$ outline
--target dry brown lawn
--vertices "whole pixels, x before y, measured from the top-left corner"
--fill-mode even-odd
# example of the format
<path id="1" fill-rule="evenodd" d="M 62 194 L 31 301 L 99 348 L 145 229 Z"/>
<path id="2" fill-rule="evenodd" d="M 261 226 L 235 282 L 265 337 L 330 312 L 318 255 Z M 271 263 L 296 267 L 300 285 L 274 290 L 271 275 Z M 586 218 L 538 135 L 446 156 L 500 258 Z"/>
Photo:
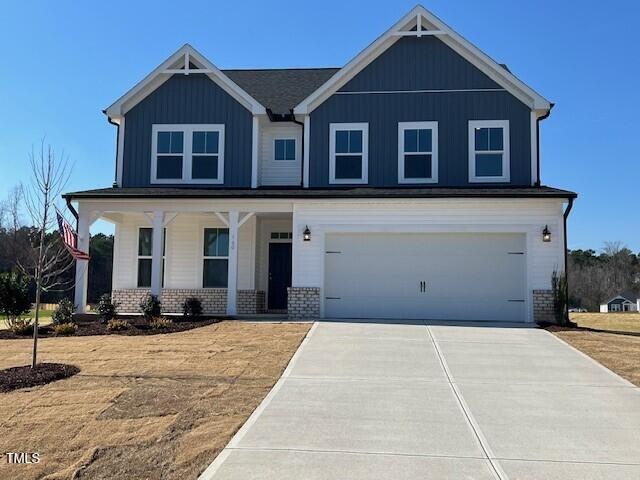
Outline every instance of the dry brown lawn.
<path id="1" fill-rule="evenodd" d="M 569 317 L 581 327 L 603 330 L 612 331 L 633 332 L 640 333 L 640 313 L 631 312 L 633 313 L 571 313 Z"/>
<path id="2" fill-rule="evenodd" d="M 309 324 L 286 324 L 223 322 L 186 332 L 155 336 L 100 336 L 42 339 L 39 350 L 41 361 L 72 363 L 82 370 L 74 377 L 47 385 L 0 395 L 0 452 L 39 452 L 41 461 L 36 465 L 9 465 L 0 457 L 0 478 L 31 479 L 194 479 L 203 471 L 261 401 L 279 377 L 309 328 Z M 1 340 L 0 345 L 0 369 L 29 363 L 30 340 Z"/>
<path id="3" fill-rule="evenodd" d="M 632 313 L 581 313 L 579 314 L 571 314 L 571 319 L 577 323 L 580 328 L 574 329 L 552 329 L 555 334 L 608 368 L 636 385 L 640 387 L 640 314 Z"/>

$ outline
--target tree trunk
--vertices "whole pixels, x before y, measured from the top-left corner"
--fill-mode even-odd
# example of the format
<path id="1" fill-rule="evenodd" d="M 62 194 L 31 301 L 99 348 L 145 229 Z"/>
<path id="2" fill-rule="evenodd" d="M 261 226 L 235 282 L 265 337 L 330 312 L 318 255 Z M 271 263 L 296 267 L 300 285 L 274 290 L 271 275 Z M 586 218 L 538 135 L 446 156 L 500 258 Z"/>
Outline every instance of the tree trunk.
<path id="1" fill-rule="evenodd" d="M 42 270 L 44 266 L 44 255 L 46 227 L 48 218 L 48 189 L 45 194 L 44 211 L 42 227 L 40 233 L 40 242 L 38 250 L 38 258 L 36 274 L 36 309 L 35 314 L 33 335 L 32 368 L 36 368 L 37 362 L 37 349 L 38 337 L 39 315 L 43 273 Z"/>
<path id="2" fill-rule="evenodd" d="M 32 359 L 32 363 L 31 367 L 36 369 L 37 361 L 37 350 L 38 336 L 39 316 L 40 304 L 41 288 L 41 284 L 40 275 L 38 275 L 36 286 L 35 316 L 33 330 L 33 342 Z"/>

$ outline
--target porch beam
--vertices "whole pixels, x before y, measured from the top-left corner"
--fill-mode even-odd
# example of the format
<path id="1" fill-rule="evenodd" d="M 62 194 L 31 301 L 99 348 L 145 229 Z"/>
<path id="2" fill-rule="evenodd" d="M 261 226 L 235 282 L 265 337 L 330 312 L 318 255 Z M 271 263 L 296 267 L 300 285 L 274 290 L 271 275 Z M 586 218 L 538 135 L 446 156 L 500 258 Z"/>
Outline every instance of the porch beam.
<path id="1" fill-rule="evenodd" d="M 229 227 L 229 220 L 221 213 L 217 211 L 213 213 L 222 221 L 222 222 L 225 226 Z"/>
<path id="2" fill-rule="evenodd" d="M 151 280 L 151 294 L 157 296 L 161 296 L 162 280 L 162 251 L 163 247 L 162 243 L 163 239 L 164 215 L 163 211 L 154 211 L 152 221 L 152 257 Z"/>
<path id="3" fill-rule="evenodd" d="M 229 221 L 228 225 L 229 229 L 228 278 L 227 297 L 227 315 L 236 315 L 237 311 L 237 275 L 238 253 L 238 239 L 239 217 L 239 211 L 229 211 Z"/>
<path id="4" fill-rule="evenodd" d="M 238 227 L 240 227 L 253 216 L 255 212 L 249 212 L 245 214 L 239 222 Z"/>
<path id="5" fill-rule="evenodd" d="M 169 213 L 164 215 L 163 226 L 165 227 L 169 225 L 169 224 L 180 214 L 176 212 L 174 213 Z"/>

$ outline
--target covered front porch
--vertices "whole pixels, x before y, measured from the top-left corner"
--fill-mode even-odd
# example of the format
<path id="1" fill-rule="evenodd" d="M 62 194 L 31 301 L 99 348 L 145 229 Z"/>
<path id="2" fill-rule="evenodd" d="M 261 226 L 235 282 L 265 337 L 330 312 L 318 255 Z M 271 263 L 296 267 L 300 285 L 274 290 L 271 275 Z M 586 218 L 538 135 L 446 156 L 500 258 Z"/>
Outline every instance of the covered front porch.
<path id="1" fill-rule="evenodd" d="M 205 314 L 238 315 L 287 312 L 287 297 L 292 278 L 293 207 L 291 203 L 265 200 L 258 202 L 237 202 L 207 199 L 171 200 L 152 199 L 135 201 L 109 200 L 78 202 L 78 242 L 81 249 L 88 250 L 90 227 L 99 218 L 115 224 L 113 263 L 112 300 L 119 304 L 119 313 L 138 313 L 141 300 L 149 293 L 159 297 L 164 313 L 182 313 L 183 302 L 191 296 L 200 299 Z M 87 260 L 77 262 L 75 302 L 79 313 L 87 310 Z"/>

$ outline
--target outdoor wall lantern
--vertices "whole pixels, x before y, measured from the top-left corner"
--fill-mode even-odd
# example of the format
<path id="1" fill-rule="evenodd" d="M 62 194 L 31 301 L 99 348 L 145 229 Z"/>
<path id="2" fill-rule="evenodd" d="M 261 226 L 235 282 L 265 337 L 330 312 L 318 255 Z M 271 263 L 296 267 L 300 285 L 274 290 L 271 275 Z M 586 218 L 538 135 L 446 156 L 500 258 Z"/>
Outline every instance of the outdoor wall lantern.
<path id="1" fill-rule="evenodd" d="M 307 242 L 311 240 L 311 232 L 308 226 L 306 226 L 304 231 L 303 234 L 303 241 Z"/>
<path id="2" fill-rule="evenodd" d="M 543 242 L 550 242 L 551 240 L 551 233 L 548 228 L 548 225 L 545 225 L 545 227 L 542 233 L 542 238 Z"/>

